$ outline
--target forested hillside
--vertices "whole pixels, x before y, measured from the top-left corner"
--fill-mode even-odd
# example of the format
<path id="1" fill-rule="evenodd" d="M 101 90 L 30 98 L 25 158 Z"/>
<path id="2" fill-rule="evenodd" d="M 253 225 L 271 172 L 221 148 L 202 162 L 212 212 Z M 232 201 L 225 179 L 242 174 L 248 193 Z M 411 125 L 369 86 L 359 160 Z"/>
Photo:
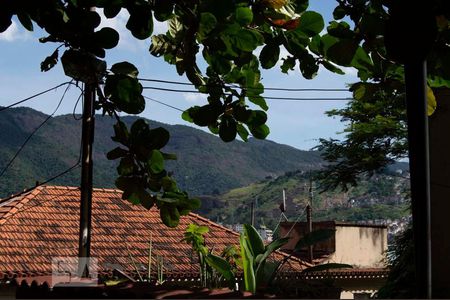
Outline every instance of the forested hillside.
<path id="1" fill-rule="evenodd" d="M 289 146 L 278 144 L 274 142 L 251 139 L 248 143 L 237 141 L 225 143 L 218 138 L 203 131 L 188 126 L 163 124 L 149 120 L 152 128 L 161 126 L 169 130 L 172 138 L 164 151 L 178 155 L 178 160 L 170 163 L 167 169 L 171 171 L 181 187 L 196 195 L 221 193 L 233 188 L 244 186 L 267 177 L 280 175 L 287 171 L 316 169 L 321 166 L 322 161 L 318 153 L 313 151 L 302 151 Z M 35 134 L 0 179 L 0 196 L 3 197 L 34 185 L 36 181 L 43 181 L 67 169 L 78 160 L 80 143 L 81 121 L 77 120 L 71 115 L 64 115 L 51 118 Z M 0 120 L 0 169 L 3 169 L 32 131 L 46 119 L 47 115 L 28 108 L 16 108 L 3 111 Z M 116 146 L 110 138 L 113 134 L 113 119 L 97 115 L 94 148 L 94 187 L 114 187 L 116 162 L 107 161 L 105 154 Z M 80 170 L 76 169 L 52 183 L 78 186 Z M 134 117 L 123 117 L 124 121 L 129 124 L 133 121 Z"/>

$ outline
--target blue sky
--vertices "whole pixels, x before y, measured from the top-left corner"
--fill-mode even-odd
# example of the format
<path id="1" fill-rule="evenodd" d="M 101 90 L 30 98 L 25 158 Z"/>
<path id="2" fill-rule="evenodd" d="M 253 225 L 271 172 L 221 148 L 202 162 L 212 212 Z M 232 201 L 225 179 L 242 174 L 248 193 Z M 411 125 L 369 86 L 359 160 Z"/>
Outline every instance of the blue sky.
<path id="1" fill-rule="evenodd" d="M 0 36 L 0 106 L 4 106 L 23 98 L 68 80 L 64 74 L 60 64 L 50 71 L 45 73 L 40 72 L 40 62 L 56 48 L 56 44 L 40 44 L 36 39 L 45 35 L 40 29 L 32 33 L 27 32 L 15 21 L 12 26 Z M 302 149 L 309 149 L 317 144 L 317 138 L 337 137 L 336 132 L 343 130 L 343 124 L 338 120 L 325 116 L 323 112 L 335 108 L 340 108 L 346 105 L 344 101 L 291 101 L 269 100 L 268 122 L 271 132 L 268 139 Z M 156 58 L 149 54 L 148 49 L 150 41 L 138 41 L 131 37 L 125 28 L 127 17 L 126 13 L 121 13 L 117 19 L 104 21 L 101 26 L 111 26 L 120 32 L 121 40 L 117 48 L 108 52 L 106 58 L 108 65 L 125 60 L 132 62 L 140 69 L 140 77 L 187 82 L 186 78 L 178 76 L 174 67 L 167 64 L 160 58 Z M 264 70 L 262 74 L 265 87 L 310 88 L 345 88 L 346 84 L 357 81 L 354 70 L 347 70 L 347 75 L 337 75 L 321 69 L 317 77 L 312 80 L 304 80 L 297 69 L 288 75 L 281 73 L 279 66 L 269 70 Z M 145 95 L 180 108 L 185 109 L 193 105 L 201 105 L 206 102 L 202 95 L 191 93 L 174 93 L 146 90 Z M 195 126 L 182 120 L 180 112 L 157 103 L 149 102 L 142 116 L 165 123 Z M 64 89 L 62 88 L 23 104 L 46 113 L 53 112 Z M 273 91 L 267 91 L 264 96 L 287 97 L 351 97 L 348 92 L 285 93 Z M 326 25 L 330 20 L 336 0 L 310 0 L 310 10 L 318 11 L 324 16 Z M 72 88 L 56 114 L 72 113 L 78 94 L 77 88 Z M 161 23 L 155 26 L 156 33 L 164 32 L 165 25 Z M 164 85 L 168 88 L 180 88 L 180 86 Z M 143 85 L 156 85 L 148 82 Z M 80 113 L 80 106 L 75 110 Z"/>

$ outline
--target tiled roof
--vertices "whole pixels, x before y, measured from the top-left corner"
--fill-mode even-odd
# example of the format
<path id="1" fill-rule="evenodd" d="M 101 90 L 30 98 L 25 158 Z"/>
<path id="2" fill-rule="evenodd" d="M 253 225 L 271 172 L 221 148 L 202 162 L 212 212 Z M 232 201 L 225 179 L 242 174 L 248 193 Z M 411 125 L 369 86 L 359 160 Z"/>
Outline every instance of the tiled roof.
<path id="1" fill-rule="evenodd" d="M 239 234 L 198 215 L 193 213 L 181 218 L 178 228 L 168 228 L 161 222 L 159 212 L 155 207 L 149 210 L 121 199 L 122 191 L 113 189 L 93 189 L 91 256 L 98 258 L 100 267 L 106 272 L 113 264 L 119 265 L 127 271 L 135 270 L 131 263 L 127 246 L 136 264 L 148 265 L 148 252 L 150 236 L 153 244 L 152 255 L 152 269 L 156 271 L 156 255 L 163 257 L 165 270 L 165 275 L 176 277 L 198 277 L 198 264 L 190 246 L 181 241 L 187 226 L 191 223 L 208 226 L 211 230 L 206 236 L 206 242 L 208 247 L 218 253 L 228 245 L 233 244 L 238 246 L 238 238 Z M 41 186 L 36 188 L 0 201 L 0 279 L 6 276 L 40 275 L 51 274 L 51 258 L 65 256 L 76 257 L 78 249 L 79 207 L 80 189 L 73 187 Z M 301 271 L 308 263 L 293 258 L 286 265 L 286 271 Z M 276 253 L 276 259 L 281 259 L 281 253 Z"/>

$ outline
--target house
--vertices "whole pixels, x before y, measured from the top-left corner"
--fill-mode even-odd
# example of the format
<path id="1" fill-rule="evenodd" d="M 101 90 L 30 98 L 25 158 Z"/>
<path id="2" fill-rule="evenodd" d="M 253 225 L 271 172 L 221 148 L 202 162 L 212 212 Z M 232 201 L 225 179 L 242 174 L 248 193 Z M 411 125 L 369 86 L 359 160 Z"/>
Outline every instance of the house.
<path id="1" fill-rule="evenodd" d="M 93 189 L 92 212 L 91 256 L 97 259 L 96 266 L 99 277 L 109 278 L 115 269 L 128 276 L 136 278 L 138 273 L 147 274 L 150 240 L 152 244 L 151 278 L 156 281 L 158 265 L 163 269 L 164 281 L 191 281 L 199 279 L 199 264 L 191 246 L 182 241 L 186 227 L 191 223 L 206 226 L 210 229 L 205 238 L 207 247 L 218 254 L 228 245 L 239 245 L 239 234 L 194 213 L 181 218 L 180 223 L 177 228 L 168 228 L 161 222 L 159 212 L 155 207 L 149 210 L 121 199 L 122 191 L 114 189 Z M 55 281 L 55 272 L 54 258 L 76 258 L 78 252 L 80 189 L 76 187 L 54 186 L 40 186 L 0 201 L 0 285 L 9 283 L 13 280 L 20 284 L 24 280 L 29 283 L 54 285 L 61 282 L 59 276 Z M 287 274 L 297 274 L 311 264 L 295 258 L 289 260 L 282 271 Z M 280 260 L 287 255 L 280 252 L 274 254 L 273 259 Z"/>
<path id="2" fill-rule="evenodd" d="M 387 277 L 387 271 L 385 268 L 385 255 L 387 248 L 387 226 L 383 225 L 373 225 L 353 224 L 344 222 L 328 221 L 323 222 L 313 222 L 312 226 L 313 230 L 324 229 L 335 229 L 335 235 L 326 241 L 314 245 L 313 250 L 313 263 L 317 265 L 328 263 L 345 263 L 353 266 L 353 269 L 345 269 L 331 270 L 327 273 L 329 277 L 335 279 L 335 285 L 342 288 L 341 299 L 354 299 L 368 297 L 376 292 L 383 284 Z M 288 243 L 282 247 L 282 251 L 291 252 L 300 238 L 304 236 L 307 232 L 307 222 L 284 222 L 280 224 L 280 235 L 291 237 Z M 296 256 L 307 261 L 309 255 L 308 250 L 306 249 Z M 325 275 L 321 274 L 318 278 Z"/>

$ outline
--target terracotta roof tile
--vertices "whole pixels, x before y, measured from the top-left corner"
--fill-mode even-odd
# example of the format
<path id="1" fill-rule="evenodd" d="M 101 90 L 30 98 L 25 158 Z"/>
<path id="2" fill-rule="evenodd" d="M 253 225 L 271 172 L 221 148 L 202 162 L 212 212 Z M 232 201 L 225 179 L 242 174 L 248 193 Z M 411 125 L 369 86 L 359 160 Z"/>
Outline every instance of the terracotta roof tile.
<path id="1" fill-rule="evenodd" d="M 149 210 L 121 199 L 122 192 L 115 189 L 94 189 L 93 196 L 91 255 L 98 258 L 100 266 L 107 270 L 107 263 L 121 264 L 125 270 L 132 271 L 127 245 L 136 263 L 148 266 L 148 244 L 152 235 L 153 267 L 156 271 L 156 255 L 163 257 L 167 275 L 179 276 L 198 276 L 198 266 L 197 259 L 190 246 L 181 241 L 187 226 L 191 223 L 209 226 L 210 231 L 206 236 L 206 242 L 209 248 L 219 252 L 230 244 L 238 245 L 239 234 L 194 213 L 181 218 L 178 228 L 167 228 L 160 220 L 159 212 L 155 207 Z M 51 258 L 59 256 L 77 256 L 78 247 L 79 209 L 79 187 L 41 186 L 0 201 L 0 274 L 40 272 L 44 274 L 51 274 Z M 290 265 L 291 271 L 299 271 L 309 264 L 294 258 Z M 278 259 L 285 254 L 277 253 Z"/>

